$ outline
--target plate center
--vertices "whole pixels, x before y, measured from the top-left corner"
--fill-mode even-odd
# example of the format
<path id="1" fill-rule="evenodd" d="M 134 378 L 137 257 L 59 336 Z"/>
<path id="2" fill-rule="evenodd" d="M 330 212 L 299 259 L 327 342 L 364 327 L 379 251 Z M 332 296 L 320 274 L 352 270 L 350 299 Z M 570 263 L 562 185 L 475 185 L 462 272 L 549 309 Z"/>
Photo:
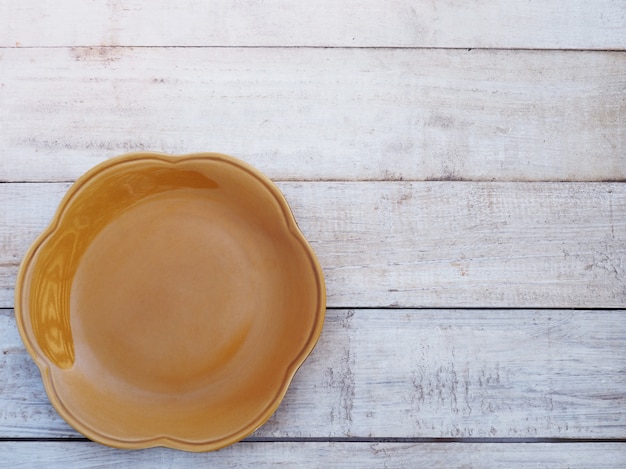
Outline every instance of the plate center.
<path id="1" fill-rule="evenodd" d="M 119 215 L 98 234 L 82 257 L 72 285 L 70 316 L 75 345 L 84 350 L 77 350 L 77 366 L 92 374 L 96 369 L 144 390 L 167 393 L 190 391 L 202 386 L 237 354 L 253 326 L 256 308 L 265 302 L 263 278 L 259 269 L 258 241 L 253 229 L 233 211 L 211 200 L 204 191 L 178 190 L 153 196 Z"/>

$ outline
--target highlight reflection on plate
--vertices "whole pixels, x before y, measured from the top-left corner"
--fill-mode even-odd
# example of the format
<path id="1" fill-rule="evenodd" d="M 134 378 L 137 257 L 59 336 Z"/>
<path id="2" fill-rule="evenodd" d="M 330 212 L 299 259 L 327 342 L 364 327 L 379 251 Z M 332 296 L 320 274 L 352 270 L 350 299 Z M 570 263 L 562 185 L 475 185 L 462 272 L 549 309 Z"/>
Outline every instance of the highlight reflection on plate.
<path id="1" fill-rule="evenodd" d="M 16 318 L 25 345 L 40 369 L 49 398 L 60 415 L 85 436 L 104 444 L 122 448 L 141 448 L 159 445 L 192 451 L 214 450 L 241 440 L 265 422 L 278 407 L 297 368 L 311 352 L 320 335 L 325 313 L 325 290 L 322 272 L 314 253 L 299 230 L 282 194 L 266 176 L 239 160 L 221 154 L 197 154 L 178 157 L 145 153 L 127 155 L 106 161 L 79 179 L 66 194 L 49 228 L 34 243 L 22 263 L 16 288 Z"/>

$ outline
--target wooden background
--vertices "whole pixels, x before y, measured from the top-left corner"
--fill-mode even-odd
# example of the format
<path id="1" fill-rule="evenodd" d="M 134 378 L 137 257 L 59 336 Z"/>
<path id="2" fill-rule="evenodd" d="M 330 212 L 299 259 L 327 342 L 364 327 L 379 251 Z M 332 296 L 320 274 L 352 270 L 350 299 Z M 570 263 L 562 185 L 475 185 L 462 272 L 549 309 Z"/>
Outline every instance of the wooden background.
<path id="1" fill-rule="evenodd" d="M 626 1 L 401 0 L 235 1 L 60 0 L 0 1 L 0 461 L 2 467 L 136 466 L 153 468 L 191 465 L 276 467 L 626 467 Z M 326 272 L 328 294 L 327 319 L 319 345 L 298 373 L 282 405 L 270 421 L 247 440 L 215 453 L 193 454 L 159 448 L 139 451 L 119 451 L 86 441 L 54 412 L 17 332 L 12 307 L 16 271 L 27 248 L 48 223 L 62 195 L 77 176 L 108 157 L 135 150 L 171 152 L 219 151 L 247 160 L 278 182 Z"/>

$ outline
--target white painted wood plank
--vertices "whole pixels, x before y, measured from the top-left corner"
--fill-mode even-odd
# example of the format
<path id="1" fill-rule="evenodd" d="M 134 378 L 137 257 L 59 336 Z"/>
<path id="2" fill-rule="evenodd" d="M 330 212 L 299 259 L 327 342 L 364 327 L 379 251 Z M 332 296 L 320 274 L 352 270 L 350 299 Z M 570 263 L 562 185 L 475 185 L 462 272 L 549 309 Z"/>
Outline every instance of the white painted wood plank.
<path id="1" fill-rule="evenodd" d="M 298 222 L 318 254 L 327 277 L 328 305 L 335 306 L 508 307 L 623 307 L 626 302 L 626 184 L 566 183 L 358 183 L 284 183 L 280 186 L 293 206 Z"/>
<path id="2" fill-rule="evenodd" d="M 3 0 L 0 4 L 0 46 L 73 46 L 78 45 L 207 46 L 369 46 L 489 48 L 617 49 L 626 47 L 626 3 L 622 0 L 596 0 L 592 2 L 574 2 L 563 0 L 536 2 L 519 2 L 514 0 L 422 1 L 398 0 L 392 2 L 381 0 L 319 0 L 315 2 L 294 2 L 286 0 L 245 1 L 229 2 L 192 0 L 173 2 L 162 0 L 93 0 L 89 2 L 74 0 L 34 0 L 18 2 Z"/>
<path id="3" fill-rule="evenodd" d="M 506 310 L 329 310 L 321 338 L 313 353 L 298 372 L 278 412 L 252 437 L 276 438 L 416 438 L 626 438 L 626 311 Z M 0 310 L 0 438 L 79 436 L 54 411 L 46 398 L 36 367 L 22 346 L 11 310 Z"/>
<path id="4" fill-rule="evenodd" d="M 369 182 L 281 182 L 279 186 L 292 206 L 298 223 L 319 257 L 326 279 L 329 306 L 344 307 L 625 307 L 626 300 L 626 184 L 569 183 Z M 0 288 L 0 307 L 11 307 L 18 263 L 33 240 L 47 225 L 58 202 L 68 187 L 67 183 L 0 184 Z"/>
<path id="5" fill-rule="evenodd" d="M 626 53 L 607 52 L 338 49 L 75 48 L 69 49 L 0 49 L 0 181 L 65 181 L 74 179 L 96 163 L 121 153 L 145 149 L 175 153 L 218 151 L 243 158 L 276 179 L 405 180 L 589 181 L 626 180 Z"/>
<path id="6" fill-rule="evenodd" d="M 19 469 L 42 465 L 49 469 L 73 467 L 80 468 L 110 468 L 127 467 L 155 469 L 162 468 L 189 467 L 193 465 L 208 465 L 215 468 L 239 468 L 244 467 L 267 468 L 283 467 L 316 468 L 354 468 L 376 467 L 413 469 L 417 467 L 474 468 L 558 468 L 582 469 L 609 468 L 622 469 L 626 463 L 626 444 L 620 443 L 521 444 L 403 443 L 359 443 L 275 442 L 271 443 L 243 442 L 215 453 L 185 453 L 159 448 L 137 451 L 123 451 L 85 442 L 0 442 L 0 452 L 6 456 L 6 468 Z"/>

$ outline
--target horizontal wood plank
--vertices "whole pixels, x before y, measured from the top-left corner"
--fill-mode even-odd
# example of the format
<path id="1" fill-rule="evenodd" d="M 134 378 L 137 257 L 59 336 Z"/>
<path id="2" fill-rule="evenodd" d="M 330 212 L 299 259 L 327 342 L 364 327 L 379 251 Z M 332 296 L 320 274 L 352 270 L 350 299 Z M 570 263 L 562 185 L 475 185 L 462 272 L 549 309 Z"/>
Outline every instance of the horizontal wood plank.
<path id="1" fill-rule="evenodd" d="M 245 1 L 231 2 L 192 0 L 177 2 L 138 0 L 113 1 L 99 0 L 84 2 L 75 0 L 15 2 L 4 0 L 0 4 L 0 16 L 4 24 L 0 31 L 0 45 L 7 47 L 26 46 L 93 46 L 108 45 L 175 46 L 317 46 L 348 47 L 361 46 L 490 48 L 619 49 L 626 47 L 625 6 L 623 0 L 596 0 L 592 2 L 573 2 L 565 0 L 554 0 L 542 2 L 520 2 L 513 0 L 488 1 L 472 0 L 457 2 L 452 0 L 422 1 L 399 0 L 391 3 L 384 0 L 293 2 L 286 0 Z"/>
<path id="2" fill-rule="evenodd" d="M 129 151 L 150 150 L 179 154 L 197 151 L 219 151 L 243 158 L 277 180 L 461 180 L 484 181 L 601 181 L 626 179 L 626 53 L 613 52 L 345 49 L 281 49 L 119 48 L 0 49 L 0 181 L 71 181 L 101 160 Z"/>
<path id="3" fill-rule="evenodd" d="M 207 465 L 218 468 L 235 468 L 244 467 L 267 468 L 284 467 L 325 468 L 383 467 L 396 468 L 437 467 L 470 469 L 484 467 L 508 469 L 512 467 L 523 469 L 552 468 L 588 469 L 593 468 L 622 469 L 626 463 L 626 444 L 618 443 L 527 444 L 385 443 L 360 443 L 274 442 L 270 443 L 244 442 L 217 452 L 205 454 L 177 452 L 161 448 L 137 451 L 123 451 L 105 447 L 89 442 L 0 442 L 0 453 L 5 454 L 7 466 L 14 469 L 29 468 L 42 463 L 47 468 L 85 467 L 112 468 L 131 465 L 135 468 L 168 468 L 195 465 Z"/>
<path id="4" fill-rule="evenodd" d="M 329 306 L 338 307 L 618 307 L 626 306 L 626 184 L 567 183 L 359 182 L 280 182 L 279 186 L 292 206 L 298 223 L 319 257 L 326 279 Z M 30 244 L 49 222 L 58 203 L 68 187 L 67 183 L 4 184 L 0 188 L 0 307 L 12 307 L 14 284 L 19 262 Z"/>
<path id="5" fill-rule="evenodd" d="M 321 338 L 315 350 L 298 372 L 279 410 L 252 437 L 279 438 L 416 438 L 626 438 L 626 352 L 623 346 L 626 340 L 626 311 L 502 310 L 329 310 Z M 47 400 L 37 369 L 22 345 L 11 310 L 0 310 L 0 438 L 79 437 L 56 413 Z"/>

